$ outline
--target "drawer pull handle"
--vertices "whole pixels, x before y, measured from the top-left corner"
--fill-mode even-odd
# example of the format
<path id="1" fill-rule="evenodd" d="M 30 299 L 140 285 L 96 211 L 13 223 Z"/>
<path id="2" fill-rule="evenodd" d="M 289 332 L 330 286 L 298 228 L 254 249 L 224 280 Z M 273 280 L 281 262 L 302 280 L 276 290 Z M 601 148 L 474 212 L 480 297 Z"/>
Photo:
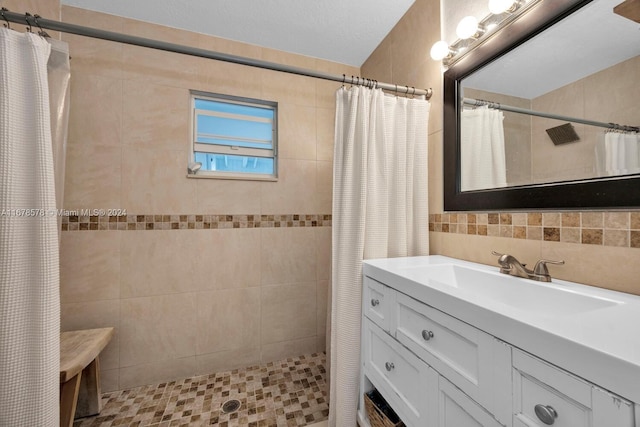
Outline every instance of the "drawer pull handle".
<path id="1" fill-rule="evenodd" d="M 546 406 L 541 404 L 537 404 L 534 408 L 535 412 L 537 416 L 544 424 L 549 425 L 553 425 L 558 415 L 554 408 L 550 406 Z"/>
<path id="2" fill-rule="evenodd" d="M 425 341 L 429 341 L 430 339 L 434 337 L 434 335 L 432 331 L 424 330 L 422 332 L 422 336 Z"/>
<path id="3" fill-rule="evenodd" d="M 374 307 L 378 306 L 380 303 L 378 299 L 371 299 L 371 305 Z"/>
<path id="4" fill-rule="evenodd" d="M 385 365 L 386 370 L 390 372 L 392 370 L 395 368 L 394 364 L 391 362 L 386 362 Z"/>

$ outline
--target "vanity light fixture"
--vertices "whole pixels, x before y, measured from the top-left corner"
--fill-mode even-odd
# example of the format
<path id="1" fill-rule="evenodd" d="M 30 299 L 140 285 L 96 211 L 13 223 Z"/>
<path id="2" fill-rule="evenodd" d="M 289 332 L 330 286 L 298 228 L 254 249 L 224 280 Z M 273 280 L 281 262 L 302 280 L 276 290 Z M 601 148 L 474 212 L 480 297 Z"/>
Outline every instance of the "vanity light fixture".
<path id="1" fill-rule="evenodd" d="M 477 38 L 481 36 L 484 32 L 484 27 L 480 25 L 478 20 L 473 16 L 465 16 L 459 23 L 456 29 L 456 33 L 459 38 L 463 40 L 471 38 Z"/>
<path id="2" fill-rule="evenodd" d="M 489 0 L 489 11 L 493 14 L 501 14 L 507 12 L 514 12 L 518 5 L 518 1 L 510 0 Z"/>
<path id="3" fill-rule="evenodd" d="M 435 43 L 432 47 L 430 53 L 431 58 L 435 60 L 442 61 L 445 66 L 449 66 L 462 56 L 461 54 L 480 44 L 484 36 L 511 22 L 540 0 L 489 0 L 488 5 L 490 13 L 479 21 L 475 16 L 466 16 L 461 20 L 456 28 L 456 35 L 460 38 L 451 44 L 441 40 Z"/>

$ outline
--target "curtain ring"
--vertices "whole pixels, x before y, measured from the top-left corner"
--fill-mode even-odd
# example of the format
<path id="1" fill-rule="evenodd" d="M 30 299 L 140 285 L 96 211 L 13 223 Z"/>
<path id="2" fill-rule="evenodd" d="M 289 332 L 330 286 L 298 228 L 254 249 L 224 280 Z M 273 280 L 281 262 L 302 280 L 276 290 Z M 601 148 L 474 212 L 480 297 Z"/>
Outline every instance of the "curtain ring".
<path id="1" fill-rule="evenodd" d="M 3 12 L 8 11 L 8 9 L 4 7 L 0 8 L 0 14 L 2 17 L 6 22 L 6 24 L 2 24 L 6 27 L 5 28 L 11 29 L 10 24 L 10 23 Z"/>
<path id="2" fill-rule="evenodd" d="M 406 90 L 405 95 L 408 95 L 409 91 L 409 87 L 407 86 L 406 85 Z"/>
<path id="3" fill-rule="evenodd" d="M 25 12 L 25 21 L 27 25 L 28 28 L 25 30 L 31 33 L 32 31 L 32 26 L 28 18 L 32 15 L 31 14 L 27 12 Z"/>
<path id="4" fill-rule="evenodd" d="M 39 29 L 40 30 L 38 34 L 43 37 L 49 37 L 50 39 L 50 36 L 41 26 L 38 21 L 39 18 L 41 18 L 41 16 L 37 14 L 34 14 L 33 16 L 35 24 L 36 24 Z"/>

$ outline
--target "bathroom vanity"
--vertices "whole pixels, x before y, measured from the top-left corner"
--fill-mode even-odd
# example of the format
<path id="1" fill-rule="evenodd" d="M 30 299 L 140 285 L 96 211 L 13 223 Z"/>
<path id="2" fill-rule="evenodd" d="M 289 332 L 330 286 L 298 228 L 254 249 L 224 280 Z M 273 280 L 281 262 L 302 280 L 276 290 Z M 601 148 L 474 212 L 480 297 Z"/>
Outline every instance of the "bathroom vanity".
<path id="1" fill-rule="evenodd" d="M 498 268 L 439 256 L 365 260 L 363 285 L 361 375 L 361 397 L 358 420 L 361 427 L 369 426 L 363 403 L 362 393 L 376 387 L 408 427 L 500 427 L 566 426 L 577 427 L 640 427 L 640 340 L 640 297 L 560 280 L 545 283 L 499 274 Z"/>

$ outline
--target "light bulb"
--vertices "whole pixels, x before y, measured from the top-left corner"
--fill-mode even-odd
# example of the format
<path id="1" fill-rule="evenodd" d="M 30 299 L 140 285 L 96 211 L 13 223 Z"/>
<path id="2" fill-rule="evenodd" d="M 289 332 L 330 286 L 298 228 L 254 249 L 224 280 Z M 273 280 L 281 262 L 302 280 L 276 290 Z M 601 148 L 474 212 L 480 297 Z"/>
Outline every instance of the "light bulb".
<path id="1" fill-rule="evenodd" d="M 443 59 L 449 54 L 450 50 L 448 44 L 442 40 L 435 43 L 430 50 L 430 54 L 431 58 L 438 61 Z"/>
<path id="2" fill-rule="evenodd" d="M 514 0 L 489 0 L 489 9 L 492 14 L 501 14 L 505 12 L 511 8 L 514 4 Z"/>
<path id="3" fill-rule="evenodd" d="M 478 21 L 475 17 L 471 16 L 467 16 L 461 20 L 456 29 L 457 36 L 461 39 L 467 39 L 473 36 L 478 30 Z"/>

